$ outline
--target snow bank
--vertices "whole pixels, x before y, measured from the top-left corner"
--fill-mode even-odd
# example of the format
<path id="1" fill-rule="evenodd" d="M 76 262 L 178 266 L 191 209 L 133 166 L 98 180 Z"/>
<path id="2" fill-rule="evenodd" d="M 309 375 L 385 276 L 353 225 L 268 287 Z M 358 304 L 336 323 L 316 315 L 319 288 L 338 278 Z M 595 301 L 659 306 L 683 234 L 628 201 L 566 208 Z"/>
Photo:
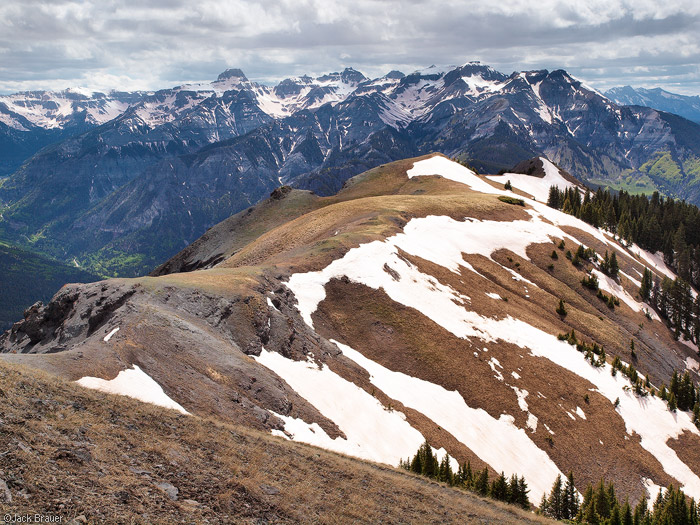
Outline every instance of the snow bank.
<path id="1" fill-rule="evenodd" d="M 416 162 L 412 168 L 406 172 L 409 179 L 418 176 L 422 176 L 439 175 L 445 178 L 461 183 L 466 184 L 474 190 L 484 193 L 502 193 L 477 176 L 474 172 L 465 167 L 442 156 L 437 156 Z"/>
<path id="2" fill-rule="evenodd" d="M 332 439 L 316 424 L 308 424 L 298 419 L 281 417 L 285 423 L 285 429 L 297 440 L 338 452 L 373 461 L 397 465 L 401 459 L 411 458 L 426 439 L 407 422 L 404 413 L 386 408 L 374 397 L 359 387 L 336 374 L 324 365 L 320 368 L 313 362 L 293 361 L 273 352 L 263 349 L 257 361 L 274 372 L 289 384 L 291 388 L 337 425 L 347 438 Z"/>
<path id="3" fill-rule="evenodd" d="M 162 387 L 147 374 L 140 369 L 137 365 L 133 365 L 133 369 L 122 370 L 113 380 L 106 380 L 95 377 L 83 377 L 75 382 L 86 388 L 98 390 L 109 393 L 127 396 L 141 401 L 176 410 L 184 414 L 189 414 L 182 406 L 173 400 L 163 391 Z"/>
<path id="4" fill-rule="evenodd" d="M 542 178 L 530 175 L 514 173 L 506 173 L 502 175 L 490 176 L 485 176 L 490 180 L 501 183 L 510 180 L 512 186 L 533 196 L 537 201 L 546 203 L 549 197 L 549 191 L 551 186 L 555 186 L 562 190 L 576 186 L 573 183 L 565 179 L 560 173 L 557 167 L 544 157 L 539 158 L 543 162 L 545 174 Z"/>
<path id="5" fill-rule="evenodd" d="M 617 297 L 631 308 L 634 312 L 648 312 L 651 317 L 656 320 L 660 320 L 657 314 L 650 308 L 643 303 L 637 301 L 619 284 L 613 279 L 601 272 L 595 269 L 590 272 L 597 277 L 599 282 L 599 288 Z"/>
<path id="6" fill-rule="evenodd" d="M 114 335 L 118 332 L 120 328 L 118 327 L 116 327 L 107 334 L 103 339 L 104 342 L 109 342 L 109 341 L 112 337 Z"/>
<path id="7" fill-rule="evenodd" d="M 663 255 L 656 253 L 653 254 L 641 248 L 635 244 L 631 244 L 628 248 L 628 250 L 642 259 L 648 264 L 648 266 L 667 276 L 672 279 L 676 279 L 676 275 L 665 263 L 663 259 Z"/>
<path id="8" fill-rule="evenodd" d="M 507 477 L 513 474 L 524 475 L 530 488 L 531 501 L 539 501 L 543 493 L 551 489 L 552 483 L 560 471 L 548 456 L 532 442 L 525 430 L 515 427 L 513 417 L 504 414 L 497 420 L 483 410 L 469 407 L 458 392 L 447 390 L 441 386 L 400 373 L 392 371 L 367 358 L 349 346 L 333 341 L 345 355 L 369 372 L 371 382 L 392 398 L 422 413 L 451 434 L 497 471 L 504 471 Z"/>

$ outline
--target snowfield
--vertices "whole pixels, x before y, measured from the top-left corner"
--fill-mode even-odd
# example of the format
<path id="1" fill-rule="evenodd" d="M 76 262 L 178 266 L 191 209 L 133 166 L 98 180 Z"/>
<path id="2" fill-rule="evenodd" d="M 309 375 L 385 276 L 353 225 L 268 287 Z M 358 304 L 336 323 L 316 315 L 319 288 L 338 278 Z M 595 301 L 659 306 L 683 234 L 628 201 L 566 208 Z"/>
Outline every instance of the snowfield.
<path id="1" fill-rule="evenodd" d="M 512 186 L 533 196 L 537 201 L 546 203 L 549 196 L 549 191 L 551 186 L 555 186 L 563 191 L 576 185 L 565 179 L 560 173 L 558 168 L 546 158 L 540 157 L 544 167 L 545 175 L 543 178 L 525 174 L 511 173 L 506 173 L 502 175 L 490 176 L 485 177 L 493 181 L 505 184 L 506 181 L 510 180 Z"/>
<path id="2" fill-rule="evenodd" d="M 277 353 L 263 349 L 256 361 L 273 371 L 288 383 L 299 395 L 307 400 L 326 417 L 335 423 L 348 439 L 340 437 L 333 440 L 315 423 L 310 425 L 298 419 L 283 417 L 286 431 L 293 435 L 294 439 L 346 454 L 377 462 L 398 465 L 399 460 L 412 457 L 425 440 L 423 436 L 407 422 L 404 414 L 395 410 L 389 410 L 367 392 L 333 372 L 325 365 L 320 368 L 312 361 L 303 362 L 290 360 Z"/>
<path id="3" fill-rule="evenodd" d="M 503 414 L 497 420 L 482 409 L 470 408 L 459 393 L 448 391 L 441 386 L 390 370 L 368 359 L 349 346 L 333 341 L 342 350 L 344 355 L 354 361 L 370 373 L 370 381 L 390 397 L 422 413 L 451 434 L 497 471 L 504 471 L 507 477 L 513 474 L 524 475 L 529 486 L 531 501 L 539 501 L 543 493 L 550 490 L 552 483 L 560 471 L 547 455 L 532 442 L 525 430 L 516 427 L 512 416 Z"/>
<path id="4" fill-rule="evenodd" d="M 461 254 L 480 254 L 489 258 L 494 251 L 505 247 L 527 260 L 526 248 L 533 243 L 544 243 L 560 238 L 574 239 L 559 228 L 566 224 L 588 232 L 612 248 L 621 250 L 599 231 L 573 217 L 528 199 L 534 210 L 528 210 L 532 219 L 506 223 L 471 219 L 456 221 L 448 217 L 434 216 L 412 219 L 401 232 L 383 241 L 374 241 L 354 248 L 322 270 L 291 275 L 288 285 L 297 298 L 299 311 L 307 323 L 313 327 L 312 315 L 325 297 L 325 286 L 331 279 L 346 276 L 352 281 L 376 289 L 381 289 L 394 301 L 414 309 L 460 338 L 477 338 L 486 342 L 504 341 L 528 350 L 532 356 L 544 358 L 590 382 L 612 404 L 619 398 L 618 412 L 624 421 L 628 434 L 639 434 L 642 447 L 657 458 L 666 472 L 680 482 L 687 495 L 700 499 L 700 480 L 666 443 L 684 432 L 699 433 L 687 412 L 670 413 L 665 402 L 657 398 L 640 398 L 631 391 L 629 381 L 620 374 L 612 377 L 609 365 L 595 369 L 574 347 L 541 330 L 511 316 L 498 320 L 468 310 L 463 296 L 421 271 L 399 255 L 399 250 L 425 259 L 457 273 L 464 270 L 474 271 Z M 337 343 L 345 355 L 370 372 L 373 383 L 388 395 L 419 411 L 447 430 L 498 471 L 515 472 L 525 476 L 532 489 L 532 499 L 537 502 L 542 491 L 548 490 L 559 471 L 546 454 L 529 439 L 525 430 L 516 428 L 512 417 L 504 414 L 496 421 L 481 410 L 469 408 L 457 392 L 447 392 L 441 387 L 384 368 L 346 346 Z M 415 163 L 408 177 L 438 174 L 484 192 L 502 194 L 462 166 L 439 156 Z M 642 307 L 615 282 L 600 274 L 601 287 L 616 294 L 637 312 Z M 291 387 L 303 389 L 312 403 L 323 403 L 328 391 L 311 385 L 307 379 Z M 502 455 L 490 449 L 526 450 L 527 460 Z M 366 412 L 359 418 L 355 415 L 349 425 L 366 425 Z M 287 364 L 277 369 L 282 377 L 299 364 Z M 388 266 L 401 277 L 396 281 L 383 269 Z M 493 447 L 493 439 L 501 439 L 510 446 Z M 531 431 L 536 427 L 536 419 L 527 421 Z M 519 400 L 526 406 L 525 395 L 517 392 Z M 584 411 L 577 407 L 576 414 L 585 420 Z M 494 361 L 491 368 L 503 378 Z"/>
<path id="5" fill-rule="evenodd" d="M 106 380 L 99 378 L 86 376 L 75 382 L 86 388 L 98 390 L 109 393 L 127 396 L 141 401 L 176 410 L 184 414 L 189 414 L 182 406 L 167 396 L 160 385 L 147 374 L 140 369 L 136 364 L 131 369 L 123 370 L 113 380 Z"/>

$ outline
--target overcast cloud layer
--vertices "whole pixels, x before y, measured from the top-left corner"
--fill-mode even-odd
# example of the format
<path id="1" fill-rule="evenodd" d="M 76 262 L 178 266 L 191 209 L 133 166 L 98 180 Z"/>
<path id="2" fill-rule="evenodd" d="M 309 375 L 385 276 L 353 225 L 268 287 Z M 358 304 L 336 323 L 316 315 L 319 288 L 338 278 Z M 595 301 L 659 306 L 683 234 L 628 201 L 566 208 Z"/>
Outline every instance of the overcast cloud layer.
<path id="1" fill-rule="evenodd" d="M 382 1 L 368 0 L 290 0 L 274 1 L 222 0 L 3 0 L 0 6 L 0 92 L 6 93 L 29 89 L 58 89 L 77 85 L 97 89 L 158 89 L 193 80 L 212 80 L 227 67 L 241 67 L 251 80 L 269 82 L 304 73 L 319 74 L 352 66 L 369 76 L 379 76 L 394 68 L 407 72 L 433 64 L 458 64 L 477 59 L 507 73 L 517 70 L 564 68 L 577 77 L 602 90 L 615 85 L 658 87 L 685 94 L 700 94 L 700 1 L 692 0 L 502 0 L 497 2 L 465 0 Z"/>

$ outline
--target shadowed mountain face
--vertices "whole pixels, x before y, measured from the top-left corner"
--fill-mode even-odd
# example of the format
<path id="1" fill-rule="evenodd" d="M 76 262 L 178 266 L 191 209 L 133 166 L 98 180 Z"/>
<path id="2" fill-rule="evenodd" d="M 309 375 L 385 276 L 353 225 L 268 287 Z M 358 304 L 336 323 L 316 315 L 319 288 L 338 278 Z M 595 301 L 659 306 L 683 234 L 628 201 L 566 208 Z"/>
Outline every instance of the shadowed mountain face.
<path id="1" fill-rule="evenodd" d="M 623 105 L 644 106 L 656 109 L 662 111 L 675 114 L 697 123 L 700 123 L 700 96 L 689 96 L 672 93 L 659 88 L 650 89 L 640 88 L 633 88 L 630 86 L 615 87 L 605 92 L 605 96 L 612 100 L 618 104 Z"/>
<path id="2" fill-rule="evenodd" d="M 268 199 L 223 221 L 146 277 L 65 286 L 47 305 L 36 305 L 0 339 L 1 359 L 95 387 L 170 406 L 364 459 L 394 465 L 412 455 L 426 439 L 436 450 L 480 470 L 526 477 L 531 502 L 538 502 L 559 473 L 574 472 L 578 490 L 603 477 L 615 483 L 618 495 L 634 501 L 658 494 L 658 486 L 679 485 L 691 496 L 700 497 L 700 470 L 695 457 L 700 435 L 689 410 L 672 412 L 657 390 L 680 370 L 697 384 L 697 349 L 692 341 L 677 341 L 660 316 L 639 298 L 639 280 L 647 267 L 655 280 L 674 275 L 659 258 L 542 203 L 550 185 L 568 189 L 578 183 L 543 157 L 521 165 L 518 173 L 484 177 L 439 154 L 384 164 L 347 181 L 340 193 L 324 197 L 287 187 L 276 189 Z M 591 252 L 616 254 L 618 270 L 613 276 Z M 589 284 L 595 275 L 599 294 Z"/>
<path id="3" fill-rule="evenodd" d="M 0 238 L 67 261 L 73 260 L 102 275 L 135 275 L 144 273 L 194 240 L 215 223 L 269 195 L 278 185 L 287 184 L 328 196 L 338 191 L 349 177 L 386 162 L 435 151 L 467 161 L 481 172 L 495 173 L 542 154 L 582 180 L 637 192 L 657 190 L 695 202 L 700 200 L 700 126 L 676 116 L 641 107 L 618 106 L 560 70 L 515 73 L 508 76 L 477 62 L 458 67 L 430 68 L 406 75 L 395 72 L 373 80 L 352 69 L 315 78 L 304 76 L 288 79 L 272 88 L 249 81 L 240 70 L 228 70 L 212 83 L 190 84 L 152 93 L 124 94 L 22 94 L 5 97 L 1 122 L 10 138 L 43 145 L 46 133 L 72 134 L 72 122 L 80 120 L 83 132 L 40 150 L 0 184 Z"/>

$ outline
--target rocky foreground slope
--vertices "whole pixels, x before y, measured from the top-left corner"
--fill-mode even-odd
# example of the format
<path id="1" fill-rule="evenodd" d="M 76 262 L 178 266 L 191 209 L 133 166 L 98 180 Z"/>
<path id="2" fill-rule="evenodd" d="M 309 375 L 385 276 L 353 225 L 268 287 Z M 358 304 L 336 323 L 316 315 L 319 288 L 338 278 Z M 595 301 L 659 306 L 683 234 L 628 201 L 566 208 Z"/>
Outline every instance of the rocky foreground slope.
<path id="1" fill-rule="evenodd" d="M 252 430 L 207 419 L 182 416 L 173 411 L 88 390 L 39 373 L 0 363 L 0 412 L 2 428 L 0 444 L 0 508 L 4 515 L 52 518 L 73 525 L 84 523 L 334 523 L 341 522 L 394 523 L 398 522 L 443 523 L 545 523 L 549 520 L 399 471 L 282 440 Z"/>
<path id="2" fill-rule="evenodd" d="M 538 502 L 558 474 L 574 471 L 579 489 L 604 477 L 632 500 L 656 495 L 659 486 L 681 485 L 688 495 L 700 497 L 699 433 L 690 412 L 674 411 L 650 391 L 669 383 L 673 372 L 688 369 L 697 382 L 697 350 L 692 343 L 675 341 L 663 322 L 638 297 L 639 282 L 646 267 L 659 276 L 672 273 L 656 256 L 618 243 L 609 235 L 543 204 L 550 181 L 564 188 L 575 184 L 544 158 L 527 174 L 484 178 L 438 154 L 384 165 L 355 178 L 335 197 L 318 197 L 308 192 L 280 188 L 265 202 L 224 221 L 148 277 L 63 287 L 48 306 L 36 305 L 0 339 L 4 360 L 43 370 L 79 383 L 166 404 L 200 417 L 210 417 L 392 466 L 412 455 L 426 438 L 436 450 L 480 469 L 526 476 L 532 502 Z M 603 275 L 598 258 L 572 265 L 565 252 L 577 253 L 580 244 L 601 254 L 615 252 L 621 269 L 617 278 Z M 636 390 L 624 373 L 611 373 L 614 357 L 631 364 L 650 382 Z M 604 346 L 605 354 L 584 353 L 556 336 L 573 331 L 586 348 Z M 598 276 L 601 294 L 619 298 L 613 309 L 580 281 L 592 275 Z M 556 312 L 562 300 L 566 313 Z M 515 189 L 503 190 L 509 180 Z"/>

